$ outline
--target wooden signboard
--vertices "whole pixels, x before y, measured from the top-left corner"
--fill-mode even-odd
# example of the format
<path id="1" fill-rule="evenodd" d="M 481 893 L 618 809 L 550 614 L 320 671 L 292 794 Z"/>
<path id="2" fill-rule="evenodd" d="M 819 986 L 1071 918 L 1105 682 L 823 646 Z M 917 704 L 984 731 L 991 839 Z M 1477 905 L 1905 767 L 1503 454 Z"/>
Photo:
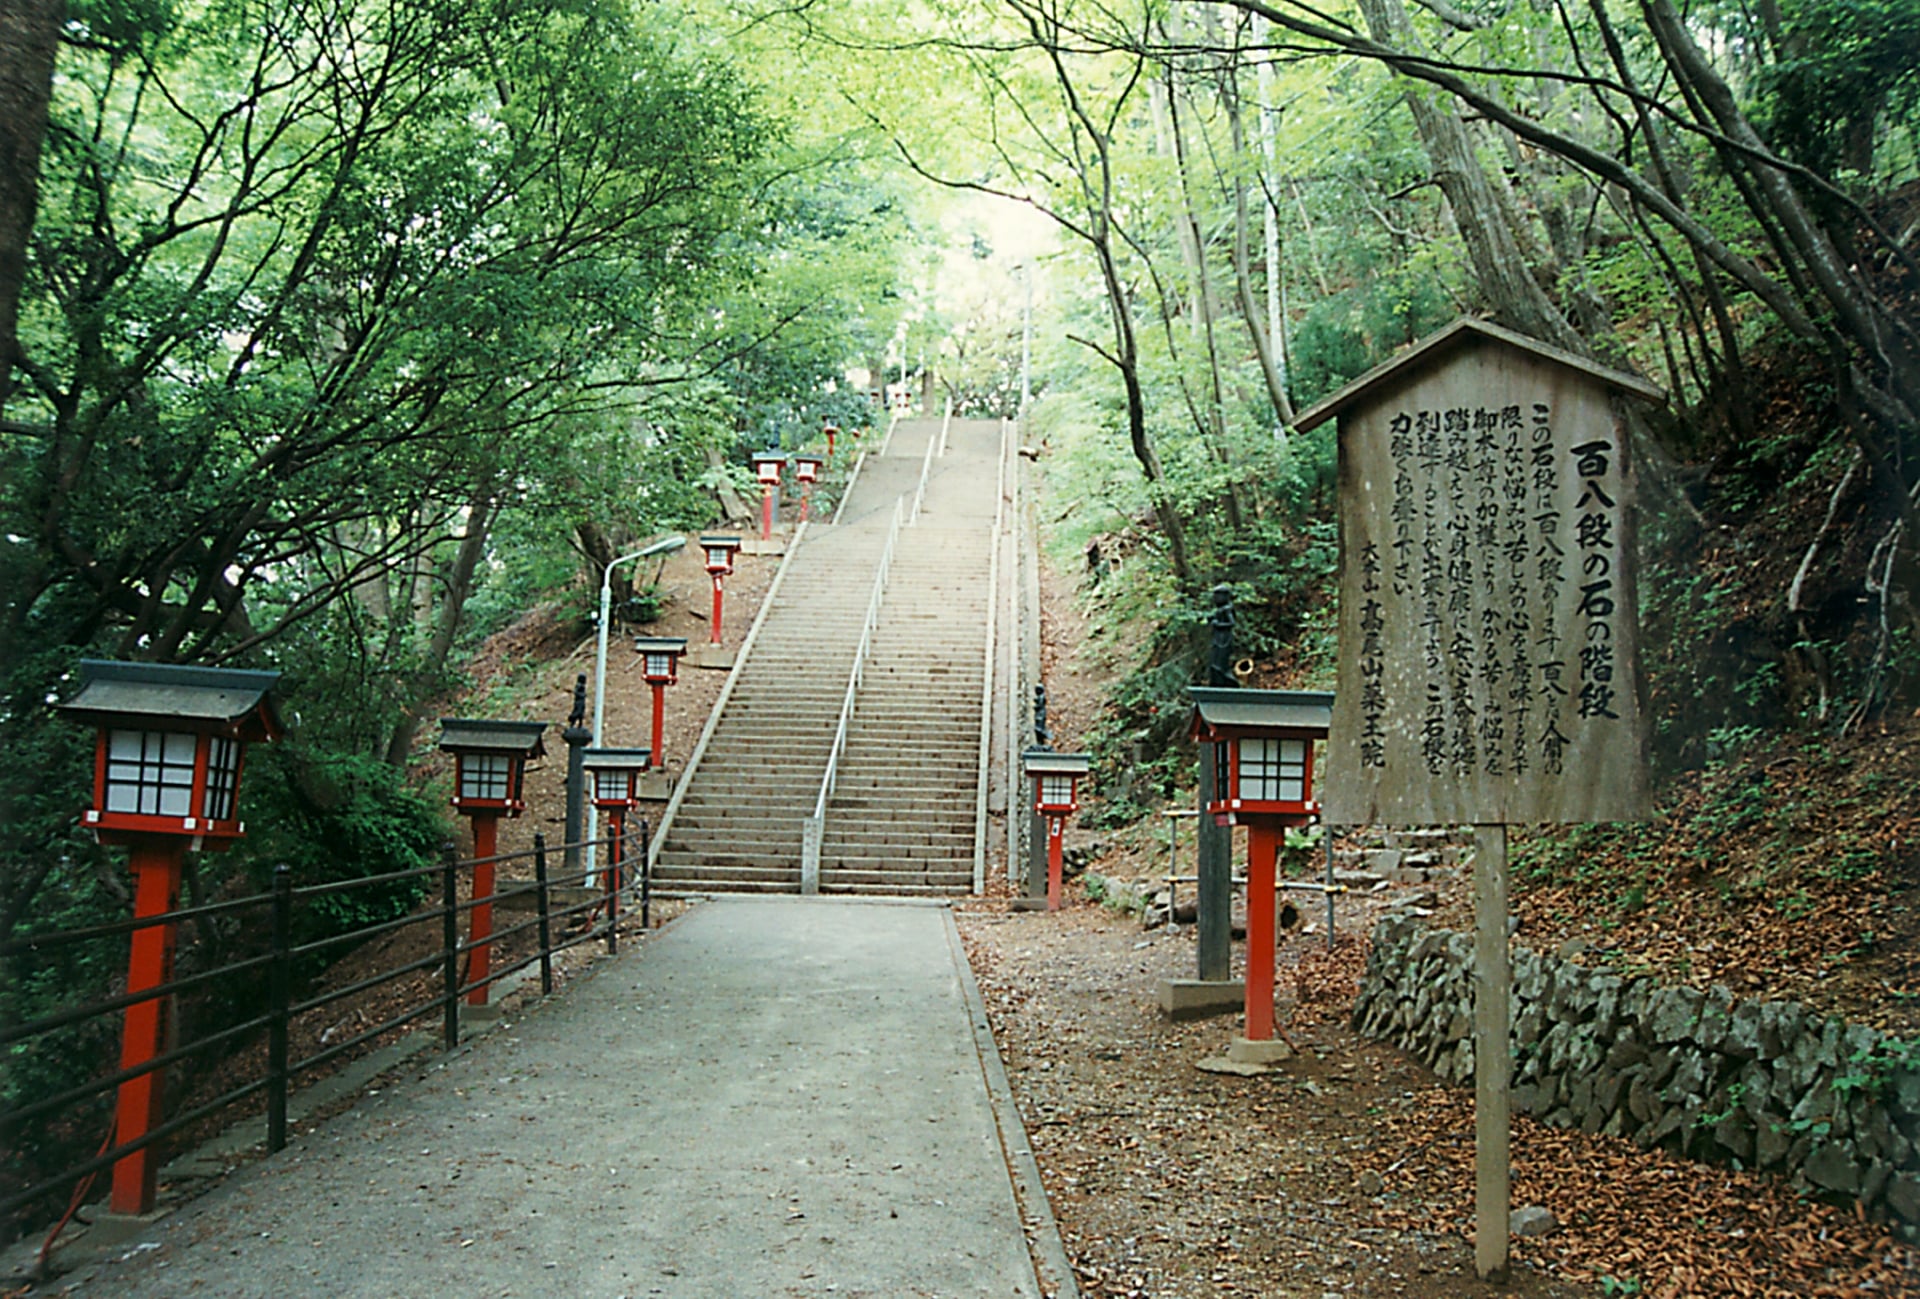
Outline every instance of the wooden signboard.
<path id="1" fill-rule="evenodd" d="M 1467 319 L 1451 327 L 1307 413 L 1300 428 L 1338 413 L 1341 557 L 1338 688 L 1324 790 L 1327 821 L 1338 825 L 1583 822 L 1645 819 L 1649 809 L 1637 644 L 1631 459 L 1616 405 L 1623 394 L 1659 399 L 1659 389 L 1480 321 Z"/>
<path id="2" fill-rule="evenodd" d="M 1329 824 L 1475 825 L 1476 1270 L 1483 1279 L 1504 1280 L 1508 1264 L 1510 1020 L 1506 831 L 1508 824 L 1641 820 L 1650 812 L 1637 639 L 1632 465 L 1619 403 L 1629 397 L 1659 401 L 1665 394 L 1643 381 L 1482 321 L 1462 319 L 1300 416 L 1302 431 L 1338 415 L 1341 561 L 1338 682 L 1321 799 Z"/>

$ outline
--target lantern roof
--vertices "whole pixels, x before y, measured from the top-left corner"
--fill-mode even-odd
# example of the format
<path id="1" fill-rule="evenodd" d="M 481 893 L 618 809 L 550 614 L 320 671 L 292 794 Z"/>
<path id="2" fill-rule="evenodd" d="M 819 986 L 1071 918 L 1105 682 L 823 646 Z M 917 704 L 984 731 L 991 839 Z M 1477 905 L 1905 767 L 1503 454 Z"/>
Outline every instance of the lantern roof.
<path id="1" fill-rule="evenodd" d="M 703 548 L 717 548 L 740 549 L 742 542 L 741 536 L 736 535 L 703 534 L 699 542 Z"/>
<path id="2" fill-rule="evenodd" d="M 1485 320 L 1464 317 L 1368 371 L 1302 413 L 1294 424 L 1297 431 L 1307 431 L 1384 388 L 1393 388 L 1465 346 L 1492 345 L 1517 350 L 1536 359 L 1584 375 L 1604 385 L 1651 402 L 1665 402 L 1665 391 L 1645 380 Z"/>
<path id="3" fill-rule="evenodd" d="M 825 459 L 824 454 L 807 452 L 805 453 L 797 453 L 792 457 L 796 462 L 811 463 L 817 467 L 824 464 Z"/>
<path id="4" fill-rule="evenodd" d="M 751 455 L 751 460 L 757 465 L 763 463 L 779 463 L 784 464 L 787 458 L 786 454 L 777 450 L 770 449 L 764 451 L 756 452 Z"/>
<path id="5" fill-rule="evenodd" d="M 1192 731 L 1268 731 L 1285 729 L 1314 731 L 1323 736 L 1329 731 L 1335 694 L 1327 691 L 1260 690 L 1232 687 L 1188 687 L 1195 709 Z"/>
<path id="6" fill-rule="evenodd" d="M 542 722 L 521 722 L 498 720 L 442 718 L 441 748 L 454 751 L 501 752 L 532 758 L 544 756 L 543 734 L 549 724 Z"/>
<path id="7" fill-rule="evenodd" d="M 683 637 L 635 637 L 634 647 L 637 653 L 663 653 L 680 654 L 685 652 L 687 645 L 687 639 Z"/>
<path id="8" fill-rule="evenodd" d="M 625 748 L 588 748 L 582 751 L 583 766 L 588 769 L 648 769 L 651 763 L 651 749 L 647 747 L 629 747 Z"/>
<path id="9" fill-rule="evenodd" d="M 1036 747 L 1025 750 L 1022 755 L 1024 771 L 1029 775 L 1084 775 L 1090 772 L 1091 756 L 1086 753 L 1063 753 Z"/>
<path id="10" fill-rule="evenodd" d="M 85 659 L 80 661 L 81 687 L 74 697 L 60 706 L 61 712 L 76 720 L 102 726 L 118 723 L 170 724 L 175 729 L 232 733 L 251 743 L 276 739 L 284 729 L 269 693 L 281 679 L 278 672 Z"/>

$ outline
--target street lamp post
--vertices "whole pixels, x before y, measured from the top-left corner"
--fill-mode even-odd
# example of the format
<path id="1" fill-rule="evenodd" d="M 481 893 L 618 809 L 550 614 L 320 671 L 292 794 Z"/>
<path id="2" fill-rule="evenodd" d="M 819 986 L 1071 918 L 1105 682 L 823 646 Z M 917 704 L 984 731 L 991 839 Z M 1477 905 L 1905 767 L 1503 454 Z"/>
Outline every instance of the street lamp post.
<path id="1" fill-rule="evenodd" d="M 641 549 L 615 558 L 605 568 L 600 589 L 592 728 L 593 743 L 598 744 L 602 738 L 602 721 L 604 709 L 606 665 L 611 614 L 611 580 L 614 569 L 624 563 L 667 555 L 679 550 L 686 544 L 683 536 L 673 535 L 651 543 Z M 597 805 L 589 805 L 586 840 L 591 841 L 597 837 Z M 656 693 L 656 724 L 655 753 L 659 746 L 657 727 L 658 697 Z"/>

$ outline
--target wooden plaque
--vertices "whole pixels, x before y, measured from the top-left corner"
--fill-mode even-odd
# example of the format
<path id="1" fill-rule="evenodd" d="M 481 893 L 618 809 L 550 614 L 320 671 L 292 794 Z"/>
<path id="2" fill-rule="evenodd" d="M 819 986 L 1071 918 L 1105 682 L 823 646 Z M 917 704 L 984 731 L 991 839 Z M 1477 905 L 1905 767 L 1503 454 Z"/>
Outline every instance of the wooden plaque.
<path id="1" fill-rule="evenodd" d="M 1478 322 L 1463 322 L 1354 384 L 1309 415 L 1339 417 L 1340 592 L 1338 685 L 1322 792 L 1326 819 L 1334 824 L 1508 824 L 1639 820 L 1649 816 L 1642 687 L 1637 656 L 1632 467 L 1619 405 L 1624 395 L 1659 395 L 1642 382 Z"/>

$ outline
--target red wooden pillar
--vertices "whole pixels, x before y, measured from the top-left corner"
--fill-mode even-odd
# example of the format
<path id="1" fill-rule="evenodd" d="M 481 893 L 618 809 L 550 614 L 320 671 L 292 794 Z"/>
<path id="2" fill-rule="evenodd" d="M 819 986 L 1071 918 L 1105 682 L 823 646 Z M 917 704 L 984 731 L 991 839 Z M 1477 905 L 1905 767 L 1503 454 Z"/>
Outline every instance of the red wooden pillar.
<path id="1" fill-rule="evenodd" d="M 1049 911 L 1057 911 L 1061 907 L 1063 879 L 1063 843 L 1064 817 L 1053 815 L 1047 817 L 1048 833 L 1048 869 L 1047 898 Z"/>
<path id="2" fill-rule="evenodd" d="M 496 864 L 491 860 L 497 853 L 497 813 L 478 811 L 471 814 L 475 853 L 478 860 L 474 870 L 473 899 L 469 925 L 470 958 L 468 968 L 468 983 L 478 983 L 468 992 L 468 1004 L 479 1008 L 489 1003 L 490 944 Z"/>
<path id="3" fill-rule="evenodd" d="M 177 909 L 186 841 L 179 839 L 143 836 L 134 840 L 130 860 L 135 886 L 134 913 L 136 920 L 159 916 Z M 160 986 L 171 980 L 176 934 L 173 922 L 142 927 L 132 933 L 127 992 L 131 996 Z M 117 1214 L 139 1215 L 153 1212 L 160 1151 L 150 1145 L 115 1162 L 109 1206 Z M 124 1014 L 121 1069 L 143 1066 L 165 1050 L 170 997 L 160 996 L 128 1007 Z M 164 1077 L 159 1069 L 121 1083 L 117 1097 L 116 1142 L 123 1144 L 143 1137 L 161 1121 Z"/>
<path id="4" fill-rule="evenodd" d="M 652 686 L 651 762 L 657 769 L 663 763 L 663 726 L 665 682 L 655 681 Z M 716 608 L 715 625 L 718 626 L 718 613 Z"/>
<path id="5" fill-rule="evenodd" d="M 801 500 L 798 518 L 799 523 L 804 523 L 808 521 L 810 507 L 811 483 L 803 481 L 801 488 Z"/>
<path id="6" fill-rule="evenodd" d="M 617 899 L 622 885 L 622 878 L 624 827 L 624 810 L 609 810 L 609 843 L 607 872 L 609 895 Z"/>
<path id="7" fill-rule="evenodd" d="M 774 488 L 770 485 L 763 485 L 762 531 L 761 535 L 763 540 L 770 539 L 773 525 L 773 510 Z"/>
<path id="8" fill-rule="evenodd" d="M 1249 825 L 1249 846 L 1247 892 L 1247 964 L 1245 984 L 1246 1038 L 1251 1041 L 1268 1041 L 1274 1037 L 1274 992 L 1275 972 L 1277 855 L 1285 830 L 1261 817 Z"/>
<path id="9" fill-rule="evenodd" d="M 712 577 L 713 589 L 710 644 L 719 645 L 722 641 L 722 610 L 723 606 L 722 585 L 722 574 L 715 573 Z"/>

